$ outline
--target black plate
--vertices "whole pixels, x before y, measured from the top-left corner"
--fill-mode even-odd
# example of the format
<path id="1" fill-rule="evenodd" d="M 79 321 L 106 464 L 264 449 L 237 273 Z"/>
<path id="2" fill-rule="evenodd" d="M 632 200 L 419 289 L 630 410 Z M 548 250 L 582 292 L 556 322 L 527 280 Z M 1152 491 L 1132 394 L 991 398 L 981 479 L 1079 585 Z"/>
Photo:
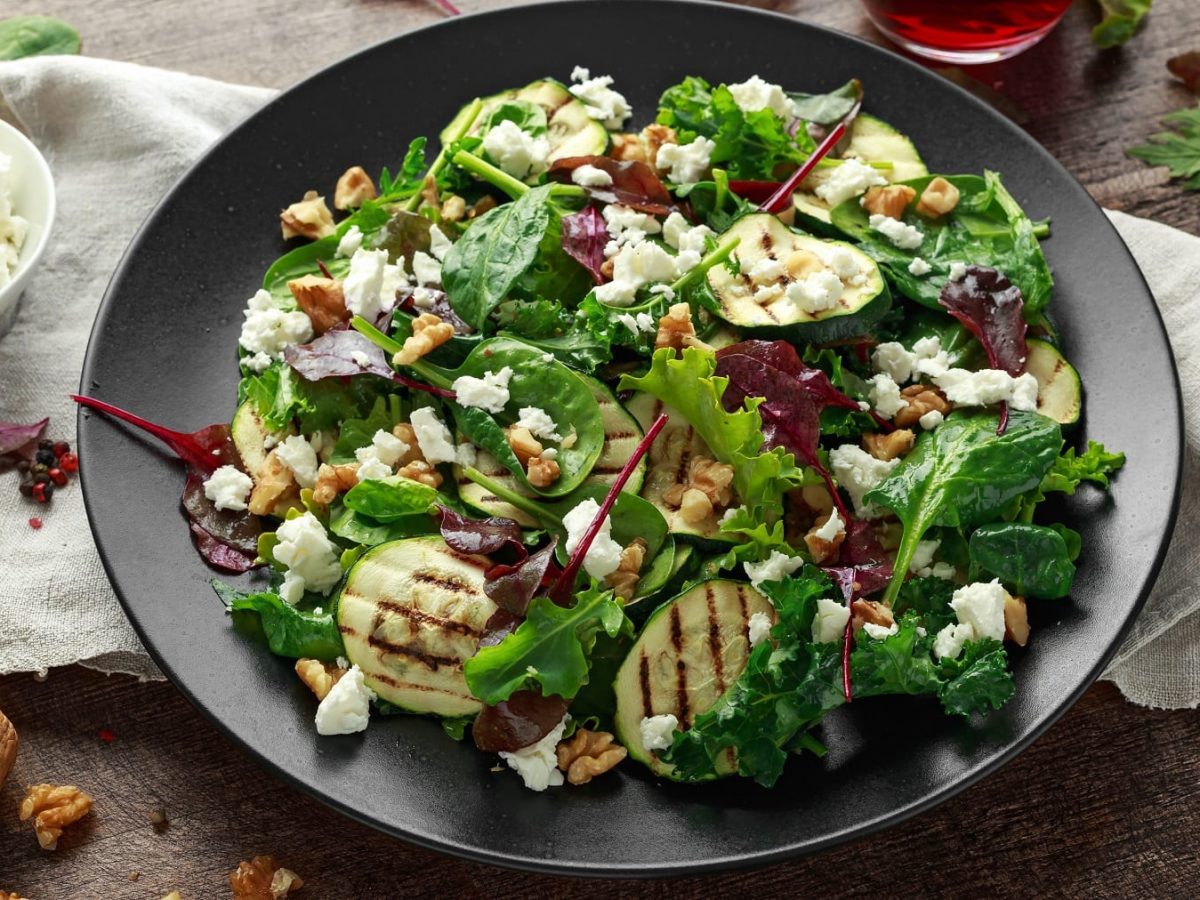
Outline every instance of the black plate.
<path id="1" fill-rule="evenodd" d="M 104 418 L 83 414 L 78 425 L 88 510 L 103 561 L 131 620 L 156 662 L 199 709 L 276 773 L 346 814 L 404 839 L 478 860 L 545 871 L 614 875 L 658 875 L 768 862 L 816 850 L 901 820 L 954 794 L 1015 755 L 1060 716 L 1097 676 L 1142 603 L 1158 570 L 1176 512 L 1182 434 L 1177 381 L 1165 333 L 1146 285 L 1123 243 L 1081 186 L 1020 129 L 949 83 L 883 49 L 782 16 L 714 5 L 609 1 L 518 8 L 450 21 L 383 43 L 329 68 L 284 94 L 229 135 L 181 180 L 146 223 L 117 272 L 98 316 L 82 376 L 83 390 L 186 431 L 231 416 L 237 374 L 234 355 L 242 308 L 280 248 L 275 211 L 313 186 L 328 188 L 347 165 L 394 166 L 411 136 L 436 134 L 461 103 L 550 73 L 565 80 L 576 63 L 613 76 L 644 123 L 662 89 L 687 73 L 733 82 L 755 73 L 797 89 L 827 90 L 857 75 L 866 84 L 866 107 L 911 136 L 934 172 L 997 169 L 1034 218 L 1053 217 L 1055 236 L 1044 245 L 1058 282 L 1052 309 L 1088 392 L 1086 435 L 1128 452 L 1130 462 L 1109 496 L 1085 488 L 1070 504 L 1070 521 L 1083 533 L 1085 550 L 1072 600 L 1036 604 L 1031 648 L 1016 655 L 1017 697 L 1002 711 L 975 727 L 945 718 L 926 700 L 873 699 L 831 716 L 822 733 L 832 752 L 822 761 L 797 759 L 773 792 L 739 780 L 692 788 L 657 782 L 633 763 L 589 786 L 531 793 L 512 772 L 492 773 L 496 760 L 447 739 L 436 722 L 378 718 L 366 734 L 325 739 L 314 734 L 312 698 L 283 661 L 232 631 L 178 510 L 180 466 Z"/>

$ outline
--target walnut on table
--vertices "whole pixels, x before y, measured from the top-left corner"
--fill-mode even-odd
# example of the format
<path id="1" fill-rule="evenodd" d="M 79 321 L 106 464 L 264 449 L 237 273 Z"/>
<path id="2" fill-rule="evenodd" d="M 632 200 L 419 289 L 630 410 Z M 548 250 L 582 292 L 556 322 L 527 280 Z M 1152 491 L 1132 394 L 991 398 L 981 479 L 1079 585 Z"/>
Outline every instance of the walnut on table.
<path id="1" fill-rule="evenodd" d="M 18 748 L 18 737 L 15 728 L 7 718 L 0 711 L 0 787 L 2 787 L 14 763 Z"/>
<path id="2" fill-rule="evenodd" d="M 30 787 L 18 810 L 21 822 L 33 818 L 35 832 L 41 847 L 46 850 L 54 850 L 65 828 L 87 815 L 92 807 L 94 798 L 73 785 L 57 786 L 49 784 L 38 784 Z"/>
<path id="3" fill-rule="evenodd" d="M 567 773 L 567 780 L 574 785 L 586 784 L 595 777 L 610 770 L 626 757 L 627 752 L 624 747 L 614 742 L 614 736 L 607 732 L 595 732 L 579 728 L 569 741 L 560 742 L 556 750 L 559 769 Z"/>
<path id="4" fill-rule="evenodd" d="M 302 888 L 304 882 L 294 871 L 278 866 L 272 856 L 257 856 L 249 861 L 242 861 L 234 872 L 229 875 L 233 900 L 279 900 Z"/>

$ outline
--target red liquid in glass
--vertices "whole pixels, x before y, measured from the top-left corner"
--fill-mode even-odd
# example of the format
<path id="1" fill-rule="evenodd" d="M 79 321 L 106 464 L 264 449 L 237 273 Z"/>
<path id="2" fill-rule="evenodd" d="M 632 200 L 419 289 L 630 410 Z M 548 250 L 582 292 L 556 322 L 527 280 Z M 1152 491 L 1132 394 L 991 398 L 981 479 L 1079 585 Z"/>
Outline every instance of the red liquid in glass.
<path id="1" fill-rule="evenodd" d="M 917 45 L 911 48 L 918 51 L 923 48 L 948 54 L 985 54 L 1006 55 L 1005 50 L 1021 49 L 1037 40 L 1055 24 L 1070 4 L 1072 0 L 965 0 L 958 2 L 943 0 L 862 0 L 863 6 L 879 28 L 903 45 Z"/>

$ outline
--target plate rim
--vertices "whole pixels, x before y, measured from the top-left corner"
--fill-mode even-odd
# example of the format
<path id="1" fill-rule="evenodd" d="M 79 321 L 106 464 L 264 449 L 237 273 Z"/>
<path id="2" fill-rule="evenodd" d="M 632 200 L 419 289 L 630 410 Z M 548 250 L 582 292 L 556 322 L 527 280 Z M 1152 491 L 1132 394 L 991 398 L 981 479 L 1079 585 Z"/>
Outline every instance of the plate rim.
<path id="1" fill-rule="evenodd" d="M 389 824 L 356 809 L 261 754 L 196 697 L 147 638 L 138 617 L 119 588 L 114 565 L 103 545 L 87 476 L 87 432 L 93 415 L 81 405 L 77 412 L 77 442 L 80 448 L 80 480 L 89 525 L 104 569 L 124 613 L 143 646 L 171 683 L 221 734 L 259 766 L 320 803 L 376 831 L 429 850 L 488 865 L 551 876 L 634 879 L 666 878 L 753 868 L 805 857 L 898 825 L 949 800 L 1005 766 L 1047 732 L 1090 689 L 1120 647 L 1146 603 L 1164 563 L 1178 519 L 1186 441 L 1181 387 L 1177 364 L 1163 317 L 1139 265 L 1105 211 L 1071 172 L 1020 125 L 948 79 L 941 79 L 945 88 L 1001 126 L 1018 132 L 1028 147 L 1096 209 L 1105 225 L 1118 240 L 1150 299 L 1156 329 L 1169 354 L 1176 436 L 1172 493 L 1164 532 L 1132 606 L 1112 639 L 1072 692 L 1066 695 L 1024 735 L 956 780 L 910 803 L 862 823 L 834 831 L 812 840 L 699 861 L 671 861 L 654 865 L 615 861 L 605 864 L 503 853 Z M 920 78 L 940 76 L 887 46 L 785 13 L 706 0 L 538 0 L 444 19 L 385 37 L 337 60 L 295 82 L 232 126 L 192 162 L 156 203 L 139 226 L 106 285 L 89 337 L 80 377 L 80 391 L 85 394 L 98 361 L 105 323 L 116 305 L 114 289 L 123 279 L 156 223 L 187 184 L 228 143 L 289 96 L 338 69 L 389 44 L 467 21 L 503 17 L 535 7 L 610 6 L 615 2 L 674 8 L 690 5 L 720 10 L 722 15 L 769 18 L 854 45 L 856 52 L 882 53 Z"/>

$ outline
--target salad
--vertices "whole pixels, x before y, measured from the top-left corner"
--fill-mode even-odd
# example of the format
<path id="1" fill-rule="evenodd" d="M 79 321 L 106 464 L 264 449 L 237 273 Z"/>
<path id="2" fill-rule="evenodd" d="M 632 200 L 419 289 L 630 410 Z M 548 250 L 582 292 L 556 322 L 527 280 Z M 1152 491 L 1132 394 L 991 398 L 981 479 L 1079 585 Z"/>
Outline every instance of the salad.
<path id="1" fill-rule="evenodd" d="M 255 630 L 315 694 L 319 735 L 352 734 L 393 713 L 436 715 L 449 735 L 500 757 L 532 790 L 591 781 L 629 759 L 673 781 L 696 782 L 737 775 L 772 787 L 791 754 L 824 754 L 820 724 L 827 712 L 881 695 L 927 695 L 950 716 L 980 717 L 1013 695 L 1010 653 L 1030 643 L 1039 605 L 1051 616 L 1071 590 L 1081 536 L 1054 518 L 1052 498 L 1091 482 L 1103 488 L 1125 459 L 1094 442 L 1072 446 L 1083 395 L 1049 313 L 1054 281 L 1040 247 L 1049 224 L 1029 218 L 995 173 L 930 173 L 909 138 L 865 110 L 859 81 L 822 95 L 790 91 L 757 77 L 718 86 L 690 76 L 663 91 L 652 125 L 627 131 L 633 111 L 610 79 L 577 67 L 567 84 L 549 78 L 470 102 L 447 124 L 431 162 L 425 137 L 413 140 L 395 171 L 345 170 L 329 203 L 314 190 L 282 211 L 282 234 L 291 243 L 248 302 L 238 344 L 241 379 L 233 422 L 181 435 L 87 398 L 80 399 L 159 433 L 189 465 L 183 503 L 199 550 L 214 567 L 264 576 L 250 593 L 213 581 L 237 626 Z"/>

